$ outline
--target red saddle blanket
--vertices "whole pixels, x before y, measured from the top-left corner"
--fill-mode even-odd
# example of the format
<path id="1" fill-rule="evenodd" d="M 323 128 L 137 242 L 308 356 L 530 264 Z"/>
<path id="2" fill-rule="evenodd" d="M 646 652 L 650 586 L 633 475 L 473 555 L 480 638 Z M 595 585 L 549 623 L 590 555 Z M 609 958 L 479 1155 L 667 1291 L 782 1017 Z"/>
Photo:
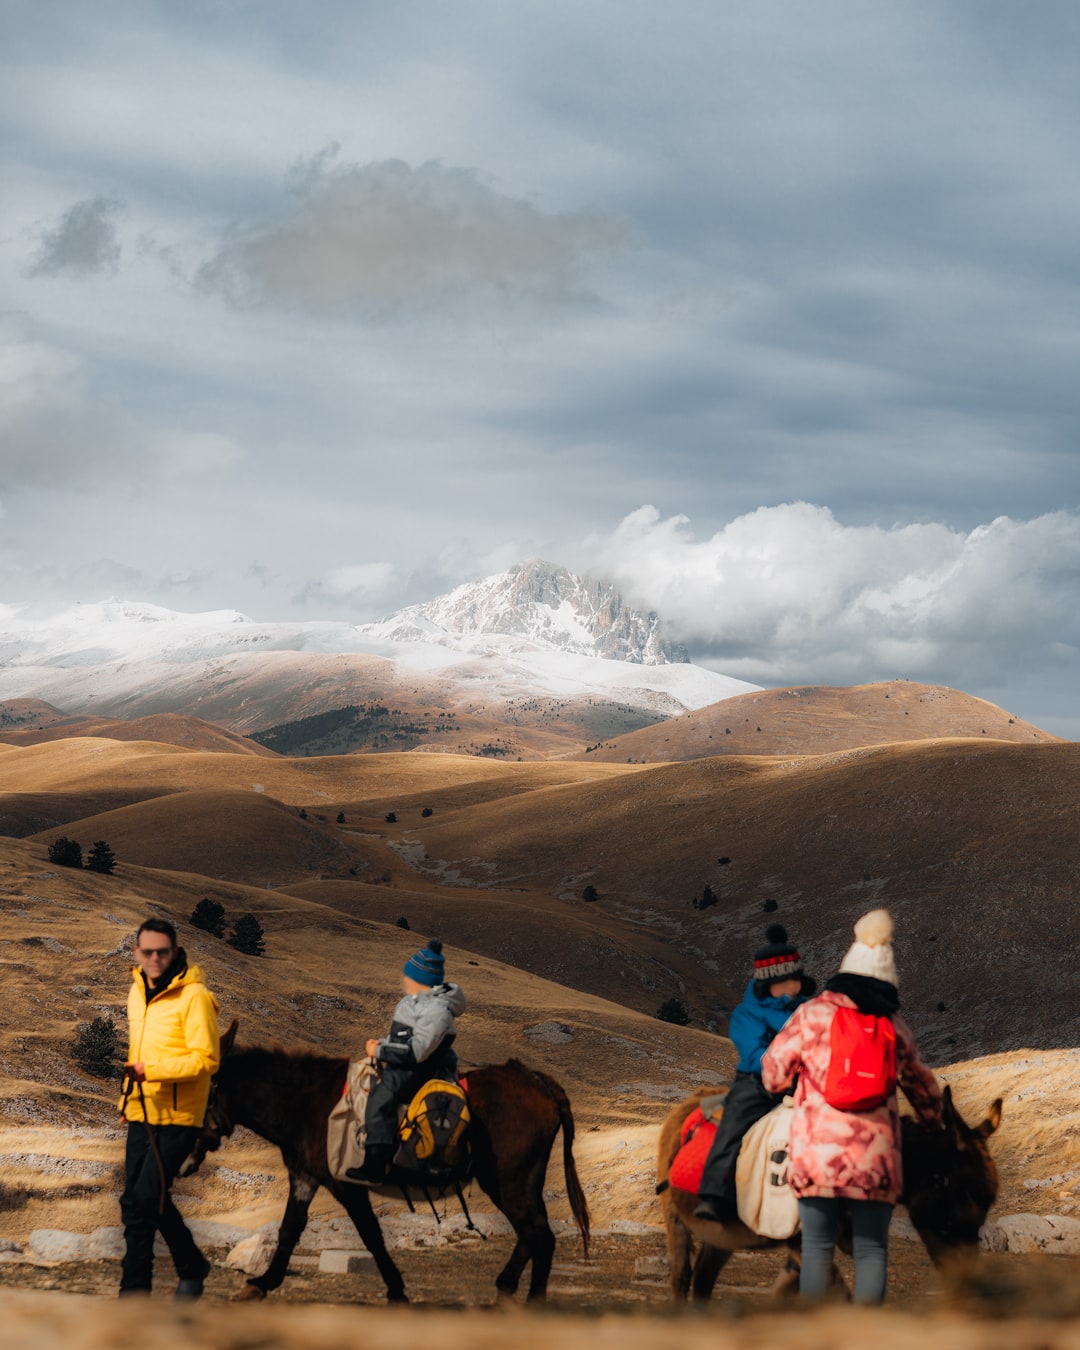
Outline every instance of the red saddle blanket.
<path id="1" fill-rule="evenodd" d="M 680 1135 L 680 1147 L 671 1164 L 669 1179 L 672 1186 L 694 1195 L 698 1194 L 707 1157 L 714 1138 L 717 1126 L 716 1122 L 705 1115 L 700 1108 L 695 1108 L 684 1122 Z"/>

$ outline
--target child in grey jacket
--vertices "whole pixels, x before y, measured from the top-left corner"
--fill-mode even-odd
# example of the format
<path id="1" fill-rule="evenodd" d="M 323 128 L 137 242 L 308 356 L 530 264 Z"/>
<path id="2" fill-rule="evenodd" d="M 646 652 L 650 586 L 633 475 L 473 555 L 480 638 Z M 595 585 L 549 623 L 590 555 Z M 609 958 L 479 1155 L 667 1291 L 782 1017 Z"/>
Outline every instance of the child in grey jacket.
<path id="1" fill-rule="evenodd" d="M 395 1007 L 388 1035 L 366 1041 L 366 1053 L 380 1065 L 381 1077 L 371 1090 L 366 1113 L 366 1147 L 363 1168 L 348 1170 L 352 1179 L 376 1183 L 385 1180 L 398 1145 L 397 1107 L 401 1104 L 407 1105 L 420 1087 L 431 1079 L 457 1080 L 457 1057 L 452 1047 L 456 1034 L 456 1019 L 466 1008 L 465 996 L 458 985 L 446 982 L 442 943 L 434 938 L 405 962 L 402 977 L 403 997 Z"/>

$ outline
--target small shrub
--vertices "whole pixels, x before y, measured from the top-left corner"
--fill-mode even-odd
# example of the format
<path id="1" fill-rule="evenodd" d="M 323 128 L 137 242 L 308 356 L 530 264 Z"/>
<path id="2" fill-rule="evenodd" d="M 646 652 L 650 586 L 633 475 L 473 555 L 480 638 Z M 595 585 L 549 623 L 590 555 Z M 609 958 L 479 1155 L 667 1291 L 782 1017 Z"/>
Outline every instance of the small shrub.
<path id="1" fill-rule="evenodd" d="M 693 908 L 703 910 L 715 905 L 718 903 L 718 898 L 713 891 L 710 885 L 706 885 L 700 898 L 695 898 L 692 904 Z"/>
<path id="2" fill-rule="evenodd" d="M 598 900 L 599 896 L 597 890 L 593 885 L 590 884 L 585 886 L 582 893 L 582 899 L 587 902 L 593 902 Z"/>
<path id="3" fill-rule="evenodd" d="M 106 841 L 100 840 L 93 844 L 88 857 L 86 865 L 89 870 L 103 874 L 110 874 L 114 871 L 116 863 L 115 855 Z"/>
<path id="4" fill-rule="evenodd" d="M 772 898 L 767 898 L 763 904 L 763 910 L 767 913 L 774 913 L 778 908 L 778 902 Z"/>
<path id="5" fill-rule="evenodd" d="M 308 820 L 308 814 L 305 808 L 300 808 L 299 813 L 299 818 L 303 820 Z"/>
<path id="6" fill-rule="evenodd" d="M 689 1012 L 682 1000 L 675 998 L 669 998 L 662 1003 L 654 1014 L 656 1019 L 678 1025 L 687 1025 L 691 1021 Z"/>
<path id="7" fill-rule="evenodd" d="M 101 1078 L 109 1078 L 116 1075 L 121 1053 L 117 1029 L 112 1016 L 98 1016 L 88 1023 L 80 1024 L 70 1047 L 71 1056 L 80 1068 L 90 1075 Z"/>
<path id="8" fill-rule="evenodd" d="M 0 1181 L 0 1213 L 11 1212 L 24 1208 L 30 1197 L 30 1192 L 23 1186 Z"/>
<path id="9" fill-rule="evenodd" d="M 396 921 L 396 926 L 404 930 L 410 930 L 410 924 L 405 916 L 400 916 Z"/>
<path id="10" fill-rule="evenodd" d="M 433 814 L 433 808 L 429 806 L 423 808 L 421 814 L 423 818 L 431 817 Z"/>
<path id="11" fill-rule="evenodd" d="M 223 904 L 209 898 L 204 898 L 197 903 L 190 917 L 190 923 L 195 927 L 220 939 L 225 938 L 226 914 Z"/>
<path id="12" fill-rule="evenodd" d="M 49 845 L 48 856 L 50 862 L 60 866 L 76 868 L 82 868 L 83 862 L 81 847 L 77 841 L 62 836 Z"/>
<path id="13" fill-rule="evenodd" d="M 339 811 L 336 818 L 336 823 L 340 824 L 344 824 L 346 819 L 343 811 Z"/>
<path id="14" fill-rule="evenodd" d="M 384 820 L 388 823 L 396 823 L 397 819 L 396 813 L 393 810 L 385 814 Z"/>
<path id="15" fill-rule="evenodd" d="M 244 914 L 237 919 L 227 940 L 228 944 L 241 953 L 259 957 L 264 954 L 265 949 L 263 928 L 255 916 L 251 914 Z"/>

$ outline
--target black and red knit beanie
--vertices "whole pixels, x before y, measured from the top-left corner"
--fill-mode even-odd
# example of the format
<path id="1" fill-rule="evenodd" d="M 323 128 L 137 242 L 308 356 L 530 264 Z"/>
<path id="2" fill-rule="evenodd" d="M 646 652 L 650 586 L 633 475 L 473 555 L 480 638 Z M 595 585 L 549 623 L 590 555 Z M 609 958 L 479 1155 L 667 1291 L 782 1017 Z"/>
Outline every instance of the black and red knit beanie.
<path id="1" fill-rule="evenodd" d="M 803 976 L 801 957 L 796 946 L 789 941 L 786 929 L 781 924 L 772 924 L 765 931 L 766 944 L 754 953 L 754 982 L 760 982 L 764 988 L 773 982 Z"/>

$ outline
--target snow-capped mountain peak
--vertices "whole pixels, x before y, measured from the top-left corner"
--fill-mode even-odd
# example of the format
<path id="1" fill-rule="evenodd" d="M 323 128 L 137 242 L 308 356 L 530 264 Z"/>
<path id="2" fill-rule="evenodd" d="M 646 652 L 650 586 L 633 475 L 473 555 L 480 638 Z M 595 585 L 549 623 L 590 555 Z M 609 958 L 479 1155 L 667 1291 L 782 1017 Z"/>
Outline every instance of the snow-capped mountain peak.
<path id="1" fill-rule="evenodd" d="M 687 662 L 685 649 L 664 639 L 660 620 L 654 613 L 642 614 L 626 605 L 618 591 L 608 583 L 583 578 L 549 562 L 534 560 L 481 580 L 459 586 L 441 597 L 406 608 L 378 623 L 362 625 L 357 631 L 374 640 L 398 642 L 440 642 L 446 645 L 486 636 L 502 636 L 551 650 L 647 665 Z"/>

